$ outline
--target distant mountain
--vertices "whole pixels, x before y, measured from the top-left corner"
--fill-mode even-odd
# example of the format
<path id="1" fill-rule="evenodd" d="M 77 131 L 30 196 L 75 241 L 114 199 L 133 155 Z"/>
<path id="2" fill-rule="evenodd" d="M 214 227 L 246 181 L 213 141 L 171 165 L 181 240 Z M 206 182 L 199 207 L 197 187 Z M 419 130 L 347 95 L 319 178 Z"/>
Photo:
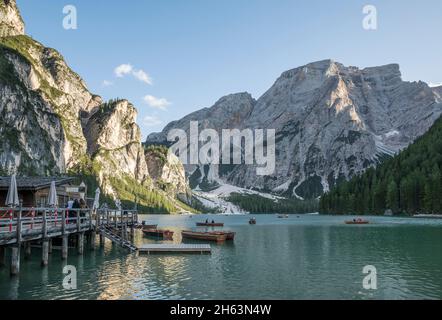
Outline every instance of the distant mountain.
<path id="1" fill-rule="evenodd" d="M 393 158 L 386 161 L 375 169 L 369 169 L 366 173 L 340 185 L 322 197 L 320 205 L 322 213 L 384 214 L 385 210 L 390 210 L 394 213 L 417 214 L 417 213 L 436 214 L 442 214 L 442 117 L 434 124 L 430 130 L 405 150 Z"/>
<path id="2" fill-rule="evenodd" d="M 276 172 L 269 176 L 258 176 L 254 165 L 216 166 L 201 168 L 193 165 L 186 168 L 194 188 L 211 187 L 226 183 L 249 189 L 306 199 L 318 197 L 335 185 L 365 171 L 397 153 L 427 131 L 442 112 L 442 105 L 440 88 L 431 88 L 424 82 L 404 82 L 397 64 L 362 69 L 345 66 L 330 59 L 309 64 L 283 73 L 271 88 L 256 101 L 249 93 L 234 94 L 221 98 L 213 107 L 200 110 L 167 125 L 162 132 L 149 135 L 146 144 L 167 144 L 166 135 L 172 129 L 183 129 L 189 132 L 189 121 L 198 121 L 200 129 L 211 128 L 219 132 L 223 129 L 276 129 Z"/>
<path id="3" fill-rule="evenodd" d="M 100 97 L 90 93 L 81 77 L 69 68 L 61 54 L 55 50 L 46 47 L 24 34 L 24 24 L 14 0 L 0 0 L 0 175 L 15 173 L 29 176 L 62 175 L 69 174 L 82 176 L 89 181 L 94 180 L 103 189 L 103 194 L 113 199 L 118 198 L 124 202 L 136 202 L 150 212 L 174 212 L 189 209 L 177 199 L 187 182 L 184 177 L 180 182 L 181 188 L 174 193 L 160 189 L 154 178 L 150 175 L 146 159 L 147 155 L 141 143 L 140 129 L 136 123 L 137 111 L 131 103 L 126 100 L 115 100 L 104 103 Z M 166 161 L 157 164 L 158 168 L 166 167 L 170 170 L 184 170 L 181 164 L 176 162 L 168 163 L 169 157 Z M 162 183 L 176 183 L 178 178 L 168 181 L 166 176 L 161 176 Z"/>

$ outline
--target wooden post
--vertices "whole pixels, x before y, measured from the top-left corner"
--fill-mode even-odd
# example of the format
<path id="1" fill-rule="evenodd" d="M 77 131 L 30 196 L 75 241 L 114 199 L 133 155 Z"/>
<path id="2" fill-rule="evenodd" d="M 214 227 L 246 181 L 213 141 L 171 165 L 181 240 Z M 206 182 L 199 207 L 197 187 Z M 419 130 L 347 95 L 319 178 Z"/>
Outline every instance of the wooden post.
<path id="1" fill-rule="evenodd" d="M 78 254 L 82 255 L 84 252 L 84 232 L 80 232 L 78 235 L 78 239 L 77 244 Z"/>
<path id="2" fill-rule="evenodd" d="M 91 250 L 95 250 L 95 234 L 92 230 L 89 234 L 89 246 Z"/>
<path id="3" fill-rule="evenodd" d="M 20 245 L 17 244 L 11 247 L 11 263 L 10 274 L 11 276 L 15 276 L 19 274 L 20 266 Z"/>
<path id="4" fill-rule="evenodd" d="M 43 266 L 47 266 L 48 264 L 49 253 L 50 241 L 49 239 L 44 239 L 42 243 L 42 258 L 41 265 Z"/>
<path id="5" fill-rule="evenodd" d="M 30 259 L 31 255 L 31 241 L 28 241 L 24 243 L 25 253 L 25 259 Z"/>
<path id="6" fill-rule="evenodd" d="M 64 235 L 66 232 L 66 218 L 67 220 L 66 210 L 63 210 L 62 213 L 62 234 Z"/>
<path id="7" fill-rule="evenodd" d="M 121 237 L 124 241 L 125 240 L 125 236 L 124 223 L 124 219 L 123 210 L 120 210 L 121 227 Z"/>
<path id="8" fill-rule="evenodd" d="M 0 267 L 6 266 L 5 265 L 5 260 L 6 262 L 5 258 L 6 252 L 5 247 L 1 246 L 3 247 L 0 247 Z"/>
<path id="9" fill-rule="evenodd" d="M 63 235 L 62 240 L 62 260 L 66 260 L 68 256 L 68 235 Z"/>
<path id="10" fill-rule="evenodd" d="M 12 246 L 11 263 L 11 267 L 10 272 L 11 276 L 15 276 L 19 274 L 20 268 L 20 259 L 21 237 L 21 221 L 22 209 L 22 205 L 20 202 L 20 208 L 18 212 L 16 228 L 17 234 L 16 233 L 17 240 L 16 244 Z"/>
<path id="11" fill-rule="evenodd" d="M 105 243 L 105 238 L 103 233 L 100 233 L 100 247 L 104 247 Z"/>
<path id="12" fill-rule="evenodd" d="M 118 214 L 117 210 L 115 210 L 115 229 L 118 229 L 118 218 L 117 214 Z"/>
<path id="13" fill-rule="evenodd" d="M 43 222 L 42 233 L 42 237 L 43 239 L 47 238 L 47 213 L 45 209 L 43 212 Z"/>
<path id="14" fill-rule="evenodd" d="M 22 229 L 22 220 L 21 222 L 22 214 L 22 210 L 21 201 L 20 204 L 20 208 L 18 212 L 17 221 L 16 229 L 17 233 L 17 245 L 19 246 L 21 245 L 22 237 L 21 231 Z"/>
<path id="15" fill-rule="evenodd" d="M 81 209 L 78 209 L 77 212 L 76 222 L 77 224 L 77 232 L 80 232 L 81 230 Z"/>
<path id="16" fill-rule="evenodd" d="M 93 229 L 92 220 L 92 210 L 88 210 L 89 227 L 89 231 L 91 231 Z"/>

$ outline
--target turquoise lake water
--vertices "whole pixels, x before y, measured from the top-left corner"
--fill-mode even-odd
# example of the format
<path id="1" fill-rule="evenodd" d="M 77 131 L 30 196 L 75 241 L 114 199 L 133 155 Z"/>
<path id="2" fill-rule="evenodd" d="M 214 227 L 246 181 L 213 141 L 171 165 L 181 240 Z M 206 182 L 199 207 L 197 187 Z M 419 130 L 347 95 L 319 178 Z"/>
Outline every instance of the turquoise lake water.
<path id="1" fill-rule="evenodd" d="M 370 217 L 371 225 L 351 226 L 342 223 L 352 217 L 303 215 L 294 215 L 287 219 L 278 219 L 276 215 L 256 215 L 257 225 L 248 225 L 249 216 L 208 216 L 209 221 L 213 219 L 226 223 L 224 229 L 238 232 L 235 241 L 221 245 L 212 244 L 212 255 L 153 255 L 147 256 L 130 254 L 106 241 L 106 248 L 87 252 L 80 257 L 74 249 L 70 250 L 68 261 L 63 263 L 60 251 L 53 251 L 47 268 L 40 268 L 41 250 L 34 247 L 30 261 L 22 259 L 20 277 L 10 278 L 8 266 L 0 268 L 0 299 L 442 299 L 442 220 L 378 217 Z M 206 220 L 205 216 L 139 216 L 143 220 L 177 231 L 173 242 L 181 243 L 179 231 L 185 229 L 196 229 L 195 222 Z M 77 290 L 64 290 L 62 284 L 64 276 L 62 269 L 66 264 L 75 266 L 77 270 Z M 364 290 L 362 282 L 365 276 L 362 271 L 366 265 L 373 265 L 377 271 L 377 290 Z M 136 241 L 138 245 L 155 242 L 144 237 L 137 230 Z"/>

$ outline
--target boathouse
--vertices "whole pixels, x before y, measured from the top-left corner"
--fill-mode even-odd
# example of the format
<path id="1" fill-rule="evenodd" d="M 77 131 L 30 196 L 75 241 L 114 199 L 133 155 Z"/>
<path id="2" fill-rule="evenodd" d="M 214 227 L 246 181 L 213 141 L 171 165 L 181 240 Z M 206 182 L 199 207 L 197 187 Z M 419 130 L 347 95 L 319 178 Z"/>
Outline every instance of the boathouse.
<path id="1" fill-rule="evenodd" d="M 52 181 L 55 181 L 59 203 L 59 207 L 65 207 L 70 198 L 83 198 L 87 191 L 85 185 L 76 186 L 73 184 L 74 180 L 73 178 L 65 177 L 16 177 L 19 198 L 23 201 L 23 207 L 47 207 L 50 187 Z M 10 177 L 0 177 L 0 207 L 4 207 L 10 183 Z"/>

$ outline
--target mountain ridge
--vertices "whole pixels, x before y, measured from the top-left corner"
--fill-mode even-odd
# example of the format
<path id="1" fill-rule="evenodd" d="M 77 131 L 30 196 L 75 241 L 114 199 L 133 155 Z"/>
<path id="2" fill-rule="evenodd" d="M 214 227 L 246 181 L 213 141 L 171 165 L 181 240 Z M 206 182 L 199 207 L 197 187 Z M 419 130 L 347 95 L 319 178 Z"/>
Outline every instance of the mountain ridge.
<path id="1" fill-rule="evenodd" d="M 394 155 L 428 130 L 441 113 L 442 109 L 438 94 L 424 82 L 410 82 L 402 81 L 399 64 L 365 68 L 349 67 L 329 59 L 310 63 L 284 72 L 264 94 L 256 100 L 243 94 L 227 95 L 220 99 L 210 108 L 204 108 L 167 125 L 161 133 L 153 133 L 148 136 L 146 143 L 167 144 L 167 132 L 171 129 L 183 129 L 188 133 L 189 121 L 199 121 L 200 129 L 211 128 L 219 132 L 223 129 L 275 129 L 277 145 L 277 173 L 266 177 L 255 176 L 255 166 L 238 165 L 227 169 L 213 165 L 214 176 L 236 186 L 301 198 L 317 197 L 341 180 L 350 178 L 379 163 L 384 158 Z M 189 176 L 196 172 L 195 166 L 186 166 Z M 236 111 L 235 115 L 221 113 L 225 109 Z M 218 116 L 208 118 L 208 111 Z"/>

